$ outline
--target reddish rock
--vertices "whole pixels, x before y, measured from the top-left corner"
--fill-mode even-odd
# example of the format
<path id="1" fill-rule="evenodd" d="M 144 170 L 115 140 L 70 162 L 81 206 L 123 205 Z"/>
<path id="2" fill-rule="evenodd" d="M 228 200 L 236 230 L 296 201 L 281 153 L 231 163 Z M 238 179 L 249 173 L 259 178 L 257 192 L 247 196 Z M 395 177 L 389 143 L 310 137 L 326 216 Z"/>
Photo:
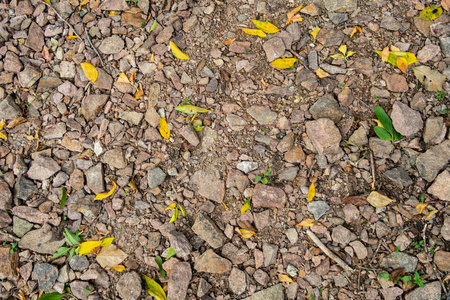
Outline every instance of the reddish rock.
<path id="1" fill-rule="evenodd" d="M 282 189 L 275 187 L 262 184 L 258 184 L 254 187 L 252 201 L 254 207 L 278 208 L 284 208 L 285 204 L 286 204 L 287 198 L 285 193 Z"/>
<path id="2" fill-rule="evenodd" d="M 38 52 L 42 51 L 45 42 L 44 33 L 42 29 L 34 22 L 32 22 L 28 32 L 28 36 L 25 45 L 28 47 Z"/>
<path id="3" fill-rule="evenodd" d="M 395 92 L 407 92 L 409 88 L 406 79 L 403 75 L 393 74 L 384 73 L 382 77 L 386 82 L 387 88 L 389 90 Z"/>

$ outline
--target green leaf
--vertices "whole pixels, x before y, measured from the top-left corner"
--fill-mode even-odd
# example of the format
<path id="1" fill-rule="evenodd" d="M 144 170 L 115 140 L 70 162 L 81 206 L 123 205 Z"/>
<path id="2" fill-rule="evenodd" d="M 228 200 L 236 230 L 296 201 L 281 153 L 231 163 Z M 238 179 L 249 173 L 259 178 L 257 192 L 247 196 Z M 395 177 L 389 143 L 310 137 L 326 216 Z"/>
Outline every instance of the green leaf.
<path id="1" fill-rule="evenodd" d="M 392 141 L 392 137 L 390 133 L 383 128 L 375 125 L 374 130 L 378 137 L 384 140 L 391 141 Z"/>
<path id="2" fill-rule="evenodd" d="M 420 274 L 416 271 L 414 275 L 414 280 L 419 280 L 420 278 Z"/>
<path id="3" fill-rule="evenodd" d="M 176 252 L 174 248 L 173 247 L 169 247 L 166 255 L 166 260 L 168 260 L 172 257 L 176 255 Z"/>
<path id="4" fill-rule="evenodd" d="M 59 247 L 52 257 L 50 258 L 53 259 L 66 255 L 69 252 L 71 248 L 67 247 Z"/>
<path id="5" fill-rule="evenodd" d="M 62 294 L 55 292 L 51 293 L 49 293 L 45 294 L 38 298 L 38 300 L 59 300 L 63 298 L 67 293 Z"/>
<path id="6" fill-rule="evenodd" d="M 263 185 L 264 184 L 268 184 L 268 178 L 264 177 L 262 180 Z"/>
<path id="7" fill-rule="evenodd" d="M 142 275 L 144 278 L 149 289 L 146 291 L 157 300 L 166 300 L 167 298 L 165 293 L 161 286 L 156 282 L 154 280 L 143 274 Z"/>
<path id="8" fill-rule="evenodd" d="M 261 181 L 262 177 L 260 176 L 256 176 L 254 179 L 255 182 L 257 182 Z"/>
<path id="9" fill-rule="evenodd" d="M 273 168 L 269 168 L 264 172 L 264 176 L 270 176 L 272 169 Z"/>
<path id="10" fill-rule="evenodd" d="M 66 241 L 70 246 L 74 246 L 79 244 L 80 240 L 80 237 L 78 235 L 71 232 L 66 228 L 65 229 L 64 234 Z"/>
<path id="11" fill-rule="evenodd" d="M 72 258 L 76 253 L 76 252 L 75 248 L 71 248 L 69 254 L 68 262 L 69 260 L 69 263 Z"/>
<path id="12" fill-rule="evenodd" d="M 394 140 L 396 141 L 400 140 L 403 136 L 394 129 Z"/>
<path id="13" fill-rule="evenodd" d="M 384 273 L 380 273 L 379 276 L 380 278 L 385 279 L 390 279 L 390 274 L 385 272 Z"/>
<path id="14" fill-rule="evenodd" d="M 158 24 L 156 20 L 155 19 L 149 31 L 150 34 L 153 30 L 155 30 L 156 29 Z"/>
<path id="15" fill-rule="evenodd" d="M 404 277 L 400 277 L 399 279 L 405 282 L 409 282 L 407 283 L 411 282 L 412 278 L 411 276 L 402 276 Z"/>
<path id="16" fill-rule="evenodd" d="M 162 262 L 163 264 L 162 259 L 160 256 L 156 256 L 158 257 L 155 257 L 155 261 L 159 267 L 161 276 L 164 278 L 165 278 L 166 274 L 165 270 L 163 269 Z"/>
<path id="17" fill-rule="evenodd" d="M 393 127 L 391 119 L 386 113 L 381 106 L 377 106 L 376 108 L 375 106 L 375 113 L 378 119 L 386 130 L 391 134 L 392 134 L 394 130 Z"/>
<path id="18" fill-rule="evenodd" d="M 62 187 L 62 193 L 61 197 L 60 202 L 61 209 L 64 209 L 67 197 L 67 191 L 65 187 Z"/>

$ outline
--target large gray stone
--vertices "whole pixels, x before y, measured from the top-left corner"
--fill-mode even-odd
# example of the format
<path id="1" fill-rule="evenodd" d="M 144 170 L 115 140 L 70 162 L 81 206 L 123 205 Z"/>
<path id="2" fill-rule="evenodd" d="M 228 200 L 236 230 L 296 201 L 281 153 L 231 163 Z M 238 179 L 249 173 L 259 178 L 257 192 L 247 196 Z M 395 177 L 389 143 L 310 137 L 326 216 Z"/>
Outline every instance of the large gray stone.
<path id="1" fill-rule="evenodd" d="M 212 247 L 216 249 L 221 247 L 224 243 L 226 239 L 225 235 L 223 233 L 211 219 L 204 212 L 200 212 L 197 217 L 193 226 L 192 229 L 200 238 L 204 240 Z"/>
<path id="2" fill-rule="evenodd" d="M 269 300 L 267 299 L 274 300 L 283 300 L 285 299 L 284 294 L 284 290 L 282 285 L 281 283 L 268 288 L 267 288 L 256 293 L 251 296 L 244 299 L 245 300 Z"/>
<path id="3" fill-rule="evenodd" d="M 152 189 L 162 184 L 164 181 L 166 177 L 166 175 L 162 169 L 158 167 L 156 167 L 148 171 L 148 186 L 151 190 Z"/>
<path id="4" fill-rule="evenodd" d="M 419 155 L 416 161 L 416 166 L 419 172 L 420 176 L 429 182 L 432 182 L 436 177 L 440 170 L 441 170 L 447 165 L 450 158 L 450 140 L 446 140 L 438 145 L 432 147 L 425 152 Z"/>
<path id="5" fill-rule="evenodd" d="M 327 118 L 331 120 L 336 123 L 341 119 L 344 113 L 341 109 L 338 102 L 334 98 L 330 93 L 326 95 L 321 97 L 313 104 L 309 110 L 314 119 Z"/>

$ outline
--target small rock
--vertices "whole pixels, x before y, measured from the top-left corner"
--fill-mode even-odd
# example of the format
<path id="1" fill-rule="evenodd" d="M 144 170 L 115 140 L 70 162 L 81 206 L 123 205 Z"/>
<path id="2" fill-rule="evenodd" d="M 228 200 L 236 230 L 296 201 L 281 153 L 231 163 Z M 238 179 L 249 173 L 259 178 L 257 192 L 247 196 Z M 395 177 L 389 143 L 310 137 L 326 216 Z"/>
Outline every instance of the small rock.
<path id="1" fill-rule="evenodd" d="M 359 146 L 364 146 L 368 144 L 368 140 L 366 131 L 364 127 L 362 126 L 361 126 L 350 136 L 349 141 L 349 143 Z"/>
<path id="2" fill-rule="evenodd" d="M 270 222 L 270 210 L 266 210 L 260 213 L 254 213 L 253 212 L 255 225 L 258 230 L 261 230 L 268 226 Z"/>
<path id="3" fill-rule="evenodd" d="M 185 125 L 180 131 L 181 135 L 187 140 L 189 144 L 195 147 L 196 146 L 200 143 L 200 141 L 197 135 L 197 134 L 191 125 Z"/>
<path id="4" fill-rule="evenodd" d="M 420 154 L 416 160 L 416 166 L 419 172 L 420 176 L 429 182 L 432 182 L 436 177 L 440 170 L 444 168 L 448 163 L 450 159 L 450 140 L 446 140 L 438 145 L 434 146 L 430 148 L 424 153 Z"/>
<path id="5" fill-rule="evenodd" d="M 27 200 L 33 195 L 38 193 L 39 191 L 34 182 L 24 177 L 21 177 L 16 180 L 16 183 L 14 187 L 15 189 L 15 196 L 19 199 L 26 201 Z"/>
<path id="6" fill-rule="evenodd" d="M 373 137 L 369 139 L 369 147 L 372 151 L 375 157 L 382 158 L 389 158 L 391 153 L 392 147 L 392 142 Z"/>
<path id="7" fill-rule="evenodd" d="M 385 288 L 381 289 L 381 292 L 385 300 L 396 300 L 400 296 L 403 294 L 403 290 L 401 288 L 397 287 L 387 287 L 389 288 Z"/>
<path id="8" fill-rule="evenodd" d="M 194 268 L 199 272 L 203 272 L 217 274 L 222 274 L 227 273 L 231 271 L 232 263 L 228 260 L 217 255 L 212 249 L 207 249 L 203 254 L 199 256 L 195 263 Z"/>
<path id="9" fill-rule="evenodd" d="M 255 105 L 247 109 L 247 113 L 249 113 L 251 117 L 253 117 L 259 124 L 264 125 L 269 125 L 273 123 L 277 117 L 276 113 L 271 111 L 267 106 L 257 106 Z"/>
<path id="10" fill-rule="evenodd" d="M 242 161 L 238 163 L 236 167 L 237 167 L 237 169 L 247 174 L 248 173 L 257 169 L 258 167 L 258 162 L 246 161 Z"/>
<path id="11" fill-rule="evenodd" d="M 353 102 L 354 98 L 353 93 L 350 88 L 344 88 L 338 95 L 338 100 L 341 105 L 346 107 L 350 106 Z"/>
<path id="12" fill-rule="evenodd" d="M 45 180 L 49 178 L 61 169 L 57 162 L 52 159 L 48 157 L 42 156 L 38 156 L 33 161 L 30 168 L 27 173 L 28 177 L 35 180 L 39 180 L 41 181 Z"/>
<path id="13" fill-rule="evenodd" d="M 251 296 L 244 299 L 242 300 L 266 300 L 270 299 L 277 300 L 284 300 L 284 290 L 282 285 L 281 283 L 260 291 L 256 293 Z"/>
<path id="14" fill-rule="evenodd" d="M 337 13 L 329 12 L 328 15 L 329 19 L 331 20 L 333 24 L 337 25 L 348 21 L 348 15 L 345 13 Z"/>
<path id="15" fill-rule="evenodd" d="M 447 130 L 446 126 L 445 126 L 443 117 L 430 117 L 426 120 L 425 127 L 423 134 L 423 139 L 425 143 L 436 144 L 438 144 L 442 142 L 446 136 Z"/>
<path id="16" fill-rule="evenodd" d="M 267 41 L 263 44 L 263 48 L 266 54 L 267 58 L 268 61 L 271 62 L 278 58 L 279 58 L 284 55 L 285 49 L 285 45 L 282 39 L 278 37 L 274 37 Z"/>
<path id="17" fill-rule="evenodd" d="M 326 9 L 331 12 L 352 12 L 356 10 L 357 8 L 357 0 L 342 0 L 344 1 L 338 0 L 324 0 L 323 2 L 324 4 Z"/>
<path id="18" fill-rule="evenodd" d="M 425 95 L 421 92 L 419 92 L 414 95 L 414 96 L 410 101 L 410 105 L 412 109 L 419 110 L 419 111 L 423 110 L 426 106 L 427 105 L 427 101 Z"/>
<path id="19" fill-rule="evenodd" d="M 380 265 L 385 268 L 391 268 L 394 270 L 401 268 L 405 268 L 405 272 L 412 273 L 415 271 L 418 261 L 418 259 L 403 252 L 393 252 L 388 255 L 382 259 Z"/>
<path id="20" fill-rule="evenodd" d="M 209 217 L 204 213 L 200 212 L 197 217 L 193 226 L 192 229 L 199 237 L 207 242 L 212 248 L 216 249 L 222 247 L 226 239 L 223 233 Z"/>
<path id="21" fill-rule="evenodd" d="M 101 110 L 106 103 L 109 97 L 109 95 L 102 94 L 102 95 L 91 94 L 84 98 L 82 102 L 82 111 L 83 115 L 87 121 L 94 119 Z"/>
<path id="22" fill-rule="evenodd" d="M 38 280 L 39 288 L 41 291 L 47 291 L 51 289 L 56 281 L 58 277 L 58 269 L 54 266 L 50 264 L 46 263 L 39 263 L 34 266 L 33 273 L 33 278 L 34 278 Z"/>
<path id="23" fill-rule="evenodd" d="M 319 68 L 318 63 L 318 59 L 317 52 L 315 51 L 310 51 L 308 54 L 308 63 L 309 67 L 313 70 L 317 70 Z"/>
<path id="24" fill-rule="evenodd" d="M 300 169 L 298 168 L 300 167 L 289 167 L 280 171 L 278 178 L 279 181 L 293 181 L 296 177 Z"/>
<path id="25" fill-rule="evenodd" d="M 10 189 L 7 183 L 1 179 L 0 180 L 0 209 L 3 210 L 8 210 L 12 208 L 13 204 L 12 198 L 12 194 Z"/>
<path id="26" fill-rule="evenodd" d="M 197 292 L 197 296 L 198 298 L 202 298 L 212 287 L 212 286 L 209 282 L 202 278 L 200 278 L 200 279 Z"/>
<path id="27" fill-rule="evenodd" d="M 356 239 L 356 236 L 349 230 L 341 225 L 336 226 L 338 227 L 333 228 L 332 233 L 332 238 L 335 243 L 339 243 L 343 246 L 345 246 L 350 242 Z"/>
<path id="28" fill-rule="evenodd" d="M 443 223 L 441 230 L 441 234 L 443 238 L 447 241 L 449 241 L 450 239 L 450 216 L 446 216 Z"/>
<path id="29" fill-rule="evenodd" d="M 285 233 L 289 240 L 291 244 L 296 244 L 298 240 L 298 234 L 296 229 L 294 228 L 290 228 L 286 230 Z"/>
<path id="30" fill-rule="evenodd" d="M 270 279 L 269 275 L 261 269 L 257 269 L 253 275 L 253 276 L 256 282 L 265 287 L 270 280 Z"/>
<path id="31" fill-rule="evenodd" d="M 124 155 L 121 147 L 119 147 L 106 151 L 102 157 L 102 162 L 106 164 L 111 168 L 122 169 L 126 167 L 127 163 L 124 157 Z"/>
<path id="32" fill-rule="evenodd" d="M 121 276 L 116 286 L 117 291 L 122 300 L 137 300 L 141 296 L 142 288 L 141 283 L 141 279 L 138 273 L 132 271 Z"/>
<path id="33" fill-rule="evenodd" d="M 394 92 L 407 92 L 409 88 L 406 79 L 403 75 L 395 74 L 390 74 L 384 73 L 382 76 L 383 80 L 385 80 L 387 85 L 387 89 Z"/>
<path id="34" fill-rule="evenodd" d="M 440 43 L 443 55 L 446 57 L 450 57 L 450 37 L 441 37 L 440 39 Z"/>
<path id="35" fill-rule="evenodd" d="M 341 135 L 339 130 L 336 126 L 332 120 L 326 118 L 322 118 L 315 121 L 310 121 L 306 122 L 306 131 L 308 136 L 317 152 L 321 155 L 337 155 L 341 153 L 343 154 L 343 150 L 340 148 L 339 144 L 341 140 Z"/>
<path id="36" fill-rule="evenodd" d="M 348 285 L 348 281 L 346 277 L 344 275 L 340 274 L 333 276 L 333 278 L 334 282 L 337 287 L 344 287 Z"/>
<path id="37" fill-rule="evenodd" d="M 87 186 L 91 189 L 92 192 L 96 194 L 101 193 L 105 191 L 104 177 L 103 172 L 103 168 L 101 163 L 98 163 L 97 165 L 89 169 L 85 172 Z M 80 175 L 82 176 L 82 172 Z"/>
<path id="38" fill-rule="evenodd" d="M 35 23 L 36 22 L 32 22 L 30 27 L 29 28 L 27 40 L 26 39 L 25 45 L 30 48 L 37 52 L 41 52 L 43 48 L 45 41 L 44 33 L 40 26 Z"/>
<path id="39" fill-rule="evenodd" d="M 152 189 L 162 184 L 164 181 L 166 177 L 166 175 L 162 169 L 158 167 L 156 167 L 148 171 L 148 186 L 151 190 Z"/>
<path id="40" fill-rule="evenodd" d="M 170 244 L 176 251 L 178 257 L 180 257 L 184 259 L 187 259 L 191 253 L 192 249 L 192 246 L 188 240 L 185 235 L 180 232 L 174 230 L 170 232 L 169 232 L 168 236 Z"/>
<path id="41" fill-rule="evenodd" d="M 242 117 L 232 114 L 228 114 L 230 115 L 227 115 L 226 119 L 230 127 L 233 131 L 240 131 L 244 129 L 248 124 L 249 123 L 242 118 Z"/>
<path id="42" fill-rule="evenodd" d="M 163 44 L 169 42 L 169 41 L 171 38 L 174 31 L 174 30 L 173 26 L 169 25 L 169 26 L 165 28 L 158 34 L 156 38 L 156 42 L 159 44 Z"/>
<path id="43" fill-rule="evenodd" d="M 354 250 L 358 258 L 358 259 L 362 260 L 366 258 L 368 254 L 367 248 L 359 241 L 357 240 L 355 241 L 350 242 L 350 245 Z"/>
<path id="44" fill-rule="evenodd" d="M 23 66 L 23 65 L 18 56 L 14 53 L 9 51 L 6 54 L 3 61 L 4 61 L 4 70 L 9 72 L 18 73 L 22 70 Z"/>
<path id="45" fill-rule="evenodd" d="M 330 206 L 324 201 L 312 201 L 307 204 L 308 211 L 314 216 L 315 220 L 319 220 L 330 208 Z"/>
<path id="46" fill-rule="evenodd" d="M 124 47 L 125 43 L 122 38 L 117 35 L 113 35 L 110 37 L 108 37 L 103 40 L 98 48 L 100 52 L 104 53 L 105 54 L 116 54 L 120 52 Z"/>
<path id="47" fill-rule="evenodd" d="M 394 17 L 390 16 L 385 16 L 381 21 L 380 27 L 384 28 L 391 31 L 399 31 L 401 28 L 402 27 L 399 21 L 397 21 Z"/>
<path id="48" fill-rule="evenodd" d="M 168 286 L 168 290 L 167 299 L 170 300 L 186 299 L 188 289 L 192 276 L 192 272 L 190 264 L 187 262 L 177 262 L 174 266 L 170 275 Z"/>
<path id="49" fill-rule="evenodd" d="M 102 2 L 99 8 L 102 10 L 115 11 L 122 11 L 129 10 L 129 6 L 127 4 L 124 0 L 107 0 L 103 2 Z"/>
<path id="50" fill-rule="evenodd" d="M 384 175 L 392 181 L 398 186 L 402 188 L 406 187 L 412 184 L 413 182 L 408 173 L 404 168 L 400 167 L 396 168 L 394 168 L 389 170 L 384 173 Z"/>
<path id="51" fill-rule="evenodd" d="M 86 292 L 87 289 L 89 285 L 89 283 L 84 281 L 79 281 L 78 280 L 70 282 L 70 289 L 72 294 L 79 299 L 86 300 L 84 299 L 88 299 L 89 293 Z"/>
<path id="52" fill-rule="evenodd" d="M 301 146 L 299 145 L 294 145 L 290 150 L 285 153 L 285 160 L 290 163 L 299 163 L 304 162 L 306 156 Z"/>
<path id="53" fill-rule="evenodd" d="M 450 252 L 445 252 L 447 251 L 440 250 L 435 253 L 433 258 L 434 262 L 439 269 L 445 272 L 450 272 Z"/>
<path id="54" fill-rule="evenodd" d="M 0 119 L 8 121 L 8 120 L 12 120 L 23 115 L 22 114 L 20 107 L 15 103 L 13 97 L 9 95 L 7 97 L 0 102 Z"/>
<path id="55" fill-rule="evenodd" d="M 287 26 L 286 30 L 291 36 L 294 42 L 299 41 L 301 37 L 301 33 L 300 29 L 298 25 L 298 23 L 293 23 L 288 26 Z"/>
<path id="56" fill-rule="evenodd" d="M 264 243 L 263 246 L 264 264 L 266 267 L 270 265 L 275 263 L 277 258 L 278 250 L 278 246 L 276 245 L 271 244 L 267 243 Z"/>
<path id="57" fill-rule="evenodd" d="M 275 187 L 262 184 L 258 183 L 255 187 L 253 191 L 252 203 L 254 207 L 275 208 L 284 208 L 285 204 L 286 204 L 287 198 L 285 193 L 282 189 Z"/>
<path id="58" fill-rule="evenodd" d="M 138 112 L 132 111 L 123 111 L 119 113 L 119 118 L 124 120 L 128 122 L 133 125 L 138 126 L 144 116 L 144 114 Z"/>
<path id="59" fill-rule="evenodd" d="M 391 115 L 392 122 L 394 127 L 396 131 L 405 136 L 410 136 L 415 134 L 423 128 L 423 122 L 420 113 L 412 109 L 408 106 L 398 101 L 394 103 Z"/>
<path id="60" fill-rule="evenodd" d="M 320 68 L 321 68 L 325 71 L 331 74 L 345 74 L 347 73 L 347 69 L 346 69 L 336 66 L 328 64 L 320 64 Z"/>
<path id="61" fill-rule="evenodd" d="M 201 196 L 206 198 L 220 203 L 224 199 L 225 193 L 225 186 L 224 181 L 220 180 L 216 178 L 215 174 L 201 170 L 195 172 L 191 177 L 190 183 L 194 190 L 196 190 Z"/>
<path id="62" fill-rule="evenodd" d="M 429 193 L 435 196 L 441 200 L 448 201 L 450 201 L 450 175 L 449 171 L 445 170 L 440 174 L 438 175 L 433 183 L 428 189 L 428 193 Z"/>
<path id="63" fill-rule="evenodd" d="M 75 255 L 69 262 L 69 264 L 72 270 L 77 271 L 84 271 L 88 269 L 89 267 L 89 261 L 88 261 L 86 256 L 81 256 Z"/>
<path id="64" fill-rule="evenodd" d="M 247 284 L 246 275 L 246 273 L 236 268 L 233 268 L 228 278 L 229 287 L 234 294 L 239 295 L 245 292 Z"/>
<path id="65" fill-rule="evenodd" d="M 343 209 L 345 216 L 345 221 L 346 223 L 351 224 L 358 220 L 360 216 L 360 213 L 358 209 L 355 205 L 351 204 L 346 204 L 343 208 Z"/>
<path id="66" fill-rule="evenodd" d="M 4 279 L 15 280 L 17 277 L 17 271 L 19 259 L 18 258 L 17 251 L 12 254 L 10 253 L 11 249 L 10 245 L 5 247 L 5 246 L 1 247 L 0 245 L 0 280 L 6 280 Z"/>
<path id="67" fill-rule="evenodd" d="M 338 103 L 330 93 L 318 99 L 318 100 L 313 104 L 309 110 L 314 119 L 327 118 L 331 120 L 336 123 L 341 119 L 344 113 L 340 108 Z"/>
<path id="68" fill-rule="evenodd" d="M 31 223 L 23 219 L 13 216 L 13 231 L 18 237 L 22 237 L 33 228 L 34 225 Z"/>
<path id="69" fill-rule="evenodd" d="M 417 58 L 421 63 L 425 63 L 433 59 L 438 55 L 441 53 L 441 48 L 437 45 L 431 44 L 427 44 L 429 45 L 425 45 L 417 54 Z"/>
<path id="70" fill-rule="evenodd" d="M 344 38 L 344 33 L 340 30 L 336 30 L 334 29 L 328 30 L 323 29 L 319 31 L 317 38 L 318 41 L 325 47 L 337 46 L 341 45 Z"/>
<path id="71" fill-rule="evenodd" d="M 428 283 L 423 286 L 424 287 L 419 287 L 410 292 L 405 296 L 405 300 L 440 300 L 441 298 L 441 285 L 439 281 L 433 281 L 435 282 Z"/>

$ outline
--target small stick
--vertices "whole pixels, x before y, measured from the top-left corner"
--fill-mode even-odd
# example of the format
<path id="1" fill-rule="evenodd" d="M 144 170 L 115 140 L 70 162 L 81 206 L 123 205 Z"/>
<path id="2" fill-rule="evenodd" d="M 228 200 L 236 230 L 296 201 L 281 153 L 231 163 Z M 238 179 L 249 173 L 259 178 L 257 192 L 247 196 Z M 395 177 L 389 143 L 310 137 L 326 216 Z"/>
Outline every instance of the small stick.
<path id="1" fill-rule="evenodd" d="M 93 44 L 89 36 L 89 34 L 86 30 L 85 28 L 86 37 L 86 41 L 87 40 L 90 46 L 94 51 L 99 58 L 102 66 L 104 68 L 105 66 L 100 54 L 99 54 L 97 50 Z"/>
<path id="2" fill-rule="evenodd" d="M 370 153 L 371 167 L 373 180 L 372 183 L 372 190 L 375 190 L 375 167 L 374 162 L 373 153 L 371 150 Z"/>
<path id="3" fill-rule="evenodd" d="M 309 228 L 306 232 L 307 234 L 313 241 L 327 256 L 333 260 L 346 271 L 351 272 L 355 270 L 348 265 L 340 258 L 328 249 L 319 239 Z"/>

